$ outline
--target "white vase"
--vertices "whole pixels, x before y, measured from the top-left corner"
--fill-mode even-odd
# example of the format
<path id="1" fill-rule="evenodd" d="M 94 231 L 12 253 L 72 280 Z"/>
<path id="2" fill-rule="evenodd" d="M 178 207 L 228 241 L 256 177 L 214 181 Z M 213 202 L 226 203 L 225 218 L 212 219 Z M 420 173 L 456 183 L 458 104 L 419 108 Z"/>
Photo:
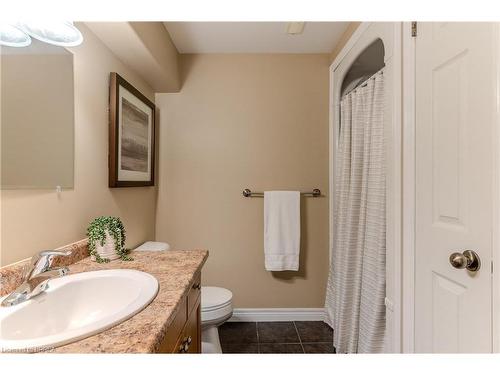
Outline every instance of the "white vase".
<path id="1" fill-rule="evenodd" d="M 100 257 L 104 259 L 106 258 L 110 260 L 114 260 L 119 258 L 120 257 L 117 253 L 115 247 L 115 242 L 113 238 L 106 229 L 105 231 L 106 237 L 103 247 L 99 242 L 95 245 L 96 252 Z M 91 260 L 95 261 L 95 257 L 93 256 L 92 256 Z"/>

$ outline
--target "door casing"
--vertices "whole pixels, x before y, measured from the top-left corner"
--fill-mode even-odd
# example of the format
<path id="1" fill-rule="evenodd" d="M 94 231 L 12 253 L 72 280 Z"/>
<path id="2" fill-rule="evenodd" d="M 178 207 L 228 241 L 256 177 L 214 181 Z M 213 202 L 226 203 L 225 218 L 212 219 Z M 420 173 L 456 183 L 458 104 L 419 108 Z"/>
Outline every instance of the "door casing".
<path id="1" fill-rule="evenodd" d="M 386 102 L 384 112 L 385 120 L 385 133 L 387 141 L 386 159 L 387 193 L 387 240 L 386 273 L 387 341 L 386 352 L 401 352 L 402 307 L 401 298 L 401 232 L 402 214 L 401 199 L 402 188 L 401 165 L 402 142 L 401 109 L 401 23 L 395 23 L 363 22 L 358 28 L 330 66 L 330 125 L 329 170 L 330 182 L 329 190 L 330 212 L 330 253 L 332 248 L 334 228 L 333 216 L 335 189 L 334 183 L 335 169 L 335 157 L 337 150 L 337 132 L 339 121 L 340 86 L 345 75 L 354 61 L 364 49 L 380 38 L 384 45 L 384 58 L 385 66 L 384 73 Z"/>

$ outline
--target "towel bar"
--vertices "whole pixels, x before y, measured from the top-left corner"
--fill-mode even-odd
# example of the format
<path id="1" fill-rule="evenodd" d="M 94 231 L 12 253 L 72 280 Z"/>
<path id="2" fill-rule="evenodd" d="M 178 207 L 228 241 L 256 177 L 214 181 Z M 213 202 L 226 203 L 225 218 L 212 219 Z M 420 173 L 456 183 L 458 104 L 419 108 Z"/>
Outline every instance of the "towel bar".
<path id="1" fill-rule="evenodd" d="M 244 197 L 263 197 L 265 193 L 261 192 L 253 192 L 249 189 L 247 188 L 245 189 L 244 189 L 242 193 Z M 308 192 L 301 192 L 301 195 L 306 196 L 318 197 L 322 195 L 320 189 L 313 189 L 312 191 Z"/>

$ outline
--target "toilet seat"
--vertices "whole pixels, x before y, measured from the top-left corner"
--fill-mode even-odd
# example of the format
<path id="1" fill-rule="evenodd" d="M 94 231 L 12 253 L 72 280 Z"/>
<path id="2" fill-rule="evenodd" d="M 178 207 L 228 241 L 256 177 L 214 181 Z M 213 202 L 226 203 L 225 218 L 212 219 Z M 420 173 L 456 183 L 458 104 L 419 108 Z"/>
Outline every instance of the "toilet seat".
<path id="1" fill-rule="evenodd" d="M 222 322 L 232 315 L 232 292 L 225 288 L 206 286 L 208 287 L 202 287 L 201 292 L 201 316 L 202 324 L 216 324 L 220 320 Z"/>

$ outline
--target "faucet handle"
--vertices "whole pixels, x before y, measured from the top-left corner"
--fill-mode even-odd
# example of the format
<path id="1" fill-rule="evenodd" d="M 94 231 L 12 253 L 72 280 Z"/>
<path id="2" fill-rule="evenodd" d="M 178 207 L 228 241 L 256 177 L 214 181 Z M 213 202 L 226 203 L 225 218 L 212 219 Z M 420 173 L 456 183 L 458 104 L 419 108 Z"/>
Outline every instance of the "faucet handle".
<path id="1" fill-rule="evenodd" d="M 53 263 L 52 262 L 53 257 L 58 256 L 67 256 L 71 254 L 71 251 L 45 250 L 36 254 L 31 258 L 31 262 L 33 266 L 35 266 L 42 260 L 43 260 L 49 263 Z"/>
<path id="2" fill-rule="evenodd" d="M 71 254 L 71 251 L 46 250 L 38 253 L 34 255 L 31 259 L 31 267 L 28 268 L 25 274 L 25 279 L 28 279 L 50 269 L 54 256 L 67 256 Z"/>
<path id="3" fill-rule="evenodd" d="M 69 256 L 72 252 L 69 250 L 64 251 L 54 250 L 44 250 L 37 254 L 39 257 L 50 256 Z"/>

